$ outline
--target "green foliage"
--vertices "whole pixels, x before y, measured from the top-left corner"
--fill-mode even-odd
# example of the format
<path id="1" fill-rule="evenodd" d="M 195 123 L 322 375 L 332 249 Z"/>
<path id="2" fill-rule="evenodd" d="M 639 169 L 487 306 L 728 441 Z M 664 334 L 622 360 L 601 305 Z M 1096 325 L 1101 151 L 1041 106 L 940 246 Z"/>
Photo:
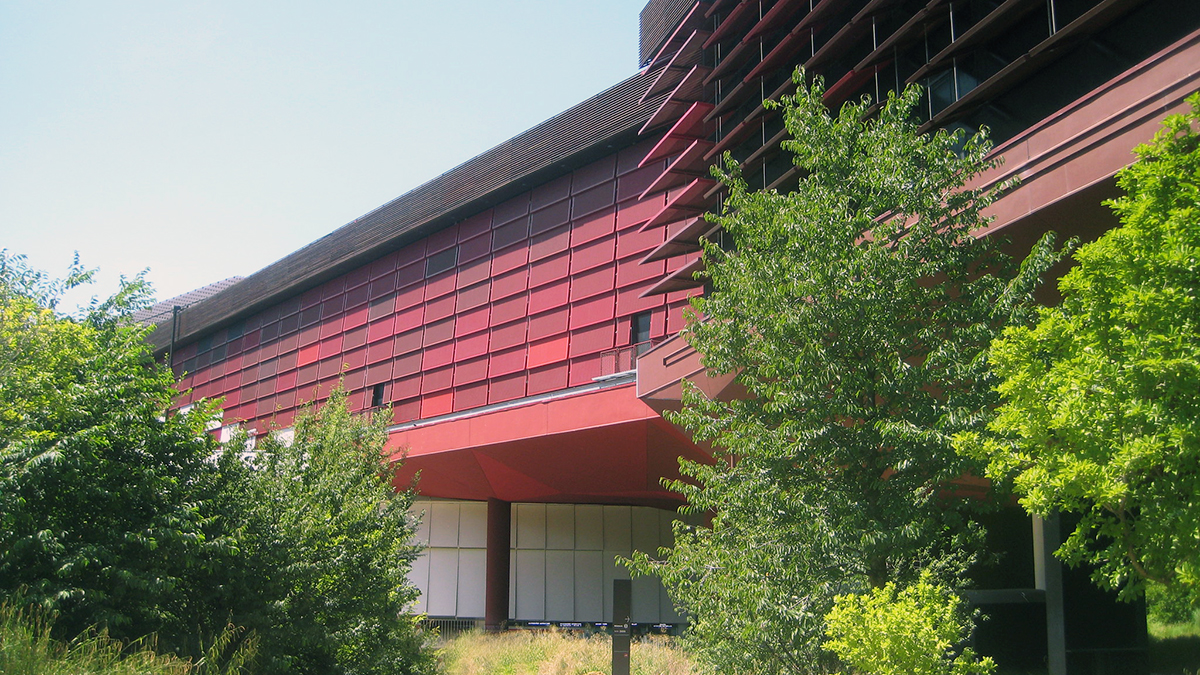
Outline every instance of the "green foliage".
<path id="1" fill-rule="evenodd" d="M 146 329 L 129 322 L 127 314 L 147 302 L 149 291 L 141 276 L 125 283 L 116 296 L 71 318 L 55 313 L 58 296 L 91 276 L 76 263 L 66 282 L 55 282 L 27 268 L 21 258 L 0 254 L 0 597 L 16 598 L 57 613 L 56 630 L 69 638 L 96 624 L 118 639 L 131 639 L 157 631 L 168 649 L 181 648 L 183 636 L 223 625 L 197 626 L 207 596 L 196 575 L 229 552 L 230 542 L 204 510 L 205 501 L 215 490 L 216 469 L 210 460 L 218 448 L 203 431 L 212 411 L 202 407 L 187 414 L 166 414 L 174 392 L 171 374 L 156 364 L 144 337 Z"/>
<path id="2" fill-rule="evenodd" d="M 711 527 L 677 528 L 675 545 L 661 562 L 635 555 L 634 571 L 660 575 L 673 597 L 692 616 L 692 638 L 708 659 L 733 672 L 818 672 L 835 666 L 819 647 L 826 615 L 836 594 L 914 578 L 926 568 L 955 583 L 973 561 L 981 530 L 969 521 L 969 504 L 950 484 L 978 466 L 954 452 L 950 440 L 954 432 L 977 427 L 994 397 L 980 354 L 1004 326 L 1031 315 L 1031 290 L 1056 256 L 1044 240 L 1021 267 L 1000 252 L 995 239 L 972 236 L 988 222 L 981 214 L 998 192 L 963 186 L 992 165 L 985 133 L 966 140 L 961 132 L 919 136 L 910 118 L 921 94 L 915 87 L 889 99 L 875 118 L 867 119 L 868 101 L 849 103 L 833 116 L 824 106 L 820 79 L 781 103 L 791 140 L 784 143 L 804 172 L 795 192 L 752 191 L 732 160 L 719 173 L 729 193 L 721 213 L 712 217 L 735 243 L 731 251 L 706 242 L 704 256 L 712 291 L 694 304 L 698 316 L 685 331 L 711 373 L 734 373 L 750 395 L 735 401 L 710 400 L 693 387 L 685 391 L 683 411 L 673 418 L 715 448 L 716 464 L 683 463 L 686 481 L 673 484 L 693 511 L 713 514 Z"/>
<path id="3" fill-rule="evenodd" d="M 406 576 L 418 551 L 410 544 L 415 526 L 408 514 L 412 491 L 395 492 L 392 483 L 394 468 L 384 462 L 383 448 L 387 438 L 383 415 L 377 423 L 349 413 L 344 392 L 337 390 L 322 408 L 299 415 L 291 442 L 271 436 L 259 441 L 248 464 L 227 467 L 241 475 L 226 486 L 231 516 L 240 519 L 240 542 L 244 565 L 238 578 L 229 580 L 236 608 L 234 622 L 254 629 L 261 640 L 261 672 L 365 675 L 431 672 L 434 665 L 424 647 L 425 638 L 409 608 L 418 593 Z M 232 441 L 224 462 L 234 462 L 246 439 Z"/>
<path id="4" fill-rule="evenodd" d="M 256 646 L 253 640 L 244 640 L 241 630 L 230 627 L 223 631 L 205 652 L 203 657 L 194 662 L 171 655 L 161 655 L 150 640 L 124 644 L 115 640 L 105 632 L 86 632 L 67 642 L 58 641 L 51 636 L 52 621 L 46 618 L 45 613 L 34 608 L 19 611 L 6 604 L 0 604 L 0 673 L 7 675 L 242 675 L 253 660 Z"/>
<path id="5" fill-rule="evenodd" d="M 969 639 L 973 624 L 972 617 L 963 609 L 961 598 L 948 589 L 933 582 L 931 575 L 923 574 L 917 582 L 898 590 L 894 582 L 864 594 L 838 596 L 826 619 L 828 640 L 823 644 L 857 672 L 866 675 L 986 675 L 994 671 L 995 665 L 990 656 L 978 660 L 971 648 L 960 648 Z"/>
<path id="6" fill-rule="evenodd" d="M 1000 480 L 1011 476 L 1023 506 L 1032 513 L 1075 512 L 1083 517 L 1057 555 L 1069 564 L 1091 564 L 1095 583 L 1130 598 L 1142 592 L 1148 579 L 1183 589 L 1200 603 L 1200 324 L 1200 133 L 1200 95 L 1193 95 L 1189 113 L 1169 117 L 1153 141 L 1136 149 L 1139 160 L 1119 173 L 1118 182 L 1127 195 L 1110 203 L 1122 224 L 1076 252 L 1077 266 L 1061 279 L 1062 306 L 1041 311 L 1037 326 L 1012 328 L 992 346 L 990 357 L 1004 402 L 986 434 L 965 434 L 960 440 L 962 449 L 988 461 L 988 475 Z"/>

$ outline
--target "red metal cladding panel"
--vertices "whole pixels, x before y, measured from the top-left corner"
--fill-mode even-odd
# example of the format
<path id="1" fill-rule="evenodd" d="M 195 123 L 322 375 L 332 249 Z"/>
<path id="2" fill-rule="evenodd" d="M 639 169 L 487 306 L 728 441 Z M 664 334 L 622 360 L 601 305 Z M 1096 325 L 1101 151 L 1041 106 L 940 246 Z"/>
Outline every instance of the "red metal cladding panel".
<path id="1" fill-rule="evenodd" d="M 422 340 L 423 332 L 418 329 L 397 335 L 394 340 L 392 354 L 397 356 L 418 350 L 422 345 Z"/>
<path id="2" fill-rule="evenodd" d="M 565 332 L 568 326 L 569 308 L 561 307 L 529 317 L 528 339 L 532 341 L 545 337 Z"/>
<path id="3" fill-rule="evenodd" d="M 490 340 L 491 350 L 501 350 L 525 343 L 527 324 L 523 317 L 520 319 L 492 329 Z"/>
<path id="4" fill-rule="evenodd" d="M 458 232 L 458 225 L 453 225 L 428 236 L 426 243 L 426 250 L 428 256 L 454 246 L 457 242 Z"/>
<path id="5" fill-rule="evenodd" d="M 460 243 L 458 253 L 458 260 L 462 263 L 473 261 L 482 257 L 491 252 L 491 241 L 485 230 L 485 235 L 473 237 Z"/>
<path id="6" fill-rule="evenodd" d="M 299 342 L 299 334 L 296 332 L 292 332 L 284 335 L 279 341 L 280 347 L 280 351 L 283 352 L 291 351 L 297 349 Z"/>
<path id="7" fill-rule="evenodd" d="M 241 389 L 234 389 L 234 390 L 227 392 L 224 397 L 223 408 L 227 410 L 238 405 L 240 401 Z"/>
<path id="8" fill-rule="evenodd" d="M 421 239 L 406 246 L 398 251 L 396 257 L 396 268 L 400 269 L 422 260 L 426 257 L 425 240 Z"/>
<path id="9" fill-rule="evenodd" d="M 571 332 L 569 336 L 570 343 L 569 348 L 569 356 L 573 358 L 580 356 L 596 353 L 613 348 L 615 339 L 615 324 L 602 324 L 593 327 Z"/>
<path id="10" fill-rule="evenodd" d="M 507 377 L 499 377 L 489 382 L 488 403 L 495 403 L 525 397 L 527 379 L 525 373 L 521 372 Z"/>
<path id="11" fill-rule="evenodd" d="M 564 224 L 556 229 L 539 234 L 531 239 L 529 257 L 531 264 L 535 261 L 564 252 L 568 249 L 570 238 L 570 227 Z"/>
<path id="12" fill-rule="evenodd" d="M 304 292 L 301 296 L 300 308 L 301 310 L 313 307 L 319 303 L 321 299 L 321 288 L 317 288 Z"/>
<path id="13" fill-rule="evenodd" d="M 459 225 L 459 235 L 460 243 L 485 234 L 490 231 L 492 224 L 492 210 L 489 209 L 464 220 Z"/>
<path id="14" fill-rule="evenodd" d="M 366 344 L 367 340 L 367 326 L 359 326 L 351 330 L 346 331 L 343 336 L 343 349 L 351 349 Z"/>
<path id="15" fill-rule="evenodd" d="M 610 265 L 589 272 L 571 277 L 570 299 L 572 303 L 615 289 L 615 271 Z"/>
<path id="16" fill-rule="evenodd" d="M 396 327 L 395 317 L 389 316 L 382 319 L 369 323 L 367 329 L 367 342 L 374 342 L 392 336 L 395 332 L 395 325 Z"/>
<path id="17" fill-rule="evenodd" d="M 413 307 L 422 303 L 425 297 L 425 290 L 423 285 L 415 285 L 410 287 L 403 289 L 396 293 L 394 304 L 394 310 L 398 312 Z"/>
<path id="18" fill-rule="evenodd" d="M 401 267 L 396 274 L 396 287 L 399 289 L 418 283 L 424 278 L 425 270 L 425 264 L 423 260 Z"/>
<path id="19" fill-rule="evenodd" d="M 684 313 L 685 309 L 690 306 L 686 303 L 678 303 L 668 307 L 666 331 L 669 334 L 675 334 L 682 330 L 686 324 Z"/>
<path id="20" fill-rule="evenodd" d="M 494 302 L 491 307 L 489 324 L 494 327 L 525 317 L 527 313 L 528 298 L 524 295 L 515 295 L 500 301 Z"/>
<path id="21" fill-rule="evenodd" d="M 243 349 L 251 349 L 258 346 L 260 341 L 260 331 L 254 330 L 243 336 Z"/>
<path id="22" fill-rule="evenodd" d="M 649 280 L 659 280 L 665 273 L 665 262 L 660 260 L 641 264 L 639 256 L 635 256 L 618 261 L 616 275 L 618 288 L 623 288 Z"/>
<path id="23" fill-rule="evenodd" d="M 390 362 L 382 362 L 382 363 L 369 366 L 367 370 L 366 386 L 372 386 L 390 381 L 393 377 L 393 364 Z"/>
<path id="24" fill-rule="evenodd" d="M 366 386 L 366 368 L 359 368 L 348 372 L 344 376 L 343 381 L 343 385 L 347 391 L 352 391 L 360 390 Z"/>
<path id="25" fill-rule="evenodd" d="M 531 209 L 537 210 L 566 198 L 571 193 L 571 175 L 567 174 L 533 189 L 531 193 Z"/>
<path id="26" fill-rule="evenodd" d="M 495 279 L 513 271 L 524 269 L 528 261 L 529 250 L 527 246 L 513 246 L 501 251 L 496 252 L 492 256 L 491 276 Z"/>
<path id="27" fill-rule="evenodd" d="M 396 377 L 392 385 L 393 396 L 394 400 L 401 400 L 415 397 L 420 395 L 421 379 L 419 375 L 404 377 Z"/>
<path id="28" fill-rule="evenodd" d="M 530 220 L 530 235 L 536 235 L 567 223 L 570 218 L 571 204 L 564 192 L 562 200 L 532 213 Z"/>
<path id="29" fill-rule="evenodd" d="M 452 339 L 454 334 L 454 319 L 450 318 L 439 322 L 426 324 L 424 330 L 423 345 L 427 347 L 431 345 L 447 341 Z"/>
<path id="30" fill-rule="evenodd" d="M 452 269 L 427 279 L 425 285 L 425 295 L 427 303 L 431 299 L 453 292 L 456 288 L 456 269 Z"/>
<path id="31" fill-rule="evenodd" d="M 298 365 L 301 366 L 307 365 L 316 361 L 319 357 L 319 343 L 315 343 L 301 348 L 298 353 Z"/>
<path id="32" fill-rule="evenodd" d="M 653 249 L 663 242 L 665 231 L 661 228 L 642 231 L 628 230 L 618 233 L 617 244 L 617 256 L 622 259 L 635 256 L 640 256 Z"/>
<path id="33" fill-rule="evenodd" d="M 406 377 L 420 373 L 423 357 L 423 353 L 419 351 L 407 354 L 396 358 L 390 362 L 390 371 L 389 375 L 386 379 Z M 380 364 L 381 367 L 389 362 L 385 361 Z"/>
<path id="34" fill-rule="evenodd" d="M 520 219 L 497 227 L 492 232 L 492 249 L 495 253 L 524 240 L 528 237 L 529 224 L 527 216 Z"/>
<path id="35" fill-rule="evenodd" d="M 570 269 L 570 256 L 568 251 L 563 252 L 530 264 L 529 271 L 529 287 L 534 287 L 564 279 L 568 276 Z"/>
<path id="36" fill-rule="evenodd" d="M 298 363 L 298 352 L 293 351 L 283 354 L 278 358 L 280 371 L 295 369 Z"/>
<path id="37" fill-rule="evenodd" d="M 536 394 L 561 389 L 567 387 L 567 380 L 568 368 L 566 363 L 560 363 L 530 370 L 528 377 L 528 395 Z"/>
<path id="38" fill-rule="evenodd" d="M 436 394 L 423 397 L 421 401 L 421 417 L 426 418 L 435 417 L 439 415 L 447 414 L 453 411 L 453 399 L 451 390 Z"/>
<path id="39" fill-rule="evenodd" d="M 455 365 L 454 376 L 454 385 L 457 386 L 479 382 L 487 378 L 488 370 L 488 359 L 486 356 L 480 357 L 458 363 Z"/>
<path id="40" fill-rule="evenodd" d="M 572 224 L 572 246 L 576 246 L 586 242 L 594 240 L 614 232 L 616 225 L 616 212 L 615 207 L 608 207 L 600 211 L 574 220 Z"/>
<path id="41" fill-rule="evenodd" d="M 489 278 L 491 271 L 490 259 L 486 258 L 482 258 L 469 262 L 460 264 L 457 275 L 456 283 L 458 290 L 485 280 Z"/>
<path id="42" fill-rule="evenodd" d="M 285 406 L 283 402 L 284 398 L 294 400 L 295 396 L 295 392 L 287 392 L 286 396 L 281 394 L 279 406 L 281 408 L 274 418 L 274 426 L 281 428 L 293 427 L 296 415 L 296 411 L 292 407 L 295 403 L 290 403 Z"/>
<path id="43" fill-rule="evenodd" d="M 582 217 L 612 206 L 615 202 L 615 182 L 609 181 L 575 195 L 572 199 L 572 217 L 577 220 Z"/>
<path id="44" fill-rule="evenodd" d="M 585 357 L 571 359 L 570 364 L 570 371 L 569 386 L 577 386 L 590 383 L 595 378 L 605 373 L 602 372 L 602 360 L 601 355 L 597 354 Z"/>
<path id="45" fill-rule="evenodd" d="M 362 304 L 348 311 L 345 316 L 342 322 L 342 328 L 347 331 L 351 329 L 366 323 L 368 316 L 368 308 L 366 304 Z"/>
<path id="46" fill-rule="evenodd" d="M 487 328 L 489 324 L 491 305 L 483 305 L 483 306 L 458 314 L 455 323 L 455 336 L 457 337 L 472 334 Z"/>
<path id="47" fill-rule="evenodd" d="M 618 204 L 617 219 L 617 227 L 619 231 L 641 226 L 657 213 L 662 207 L 665 202 L 663 196 L 652 196 L 646 200 L 630 200 Z"/>
<path id="48" fill-rule="evenodd" d="M 394 294 L 389 294 L 371 301 L 368 306 L 368 321 L 374 321 L 385 317 L 389 317 L 395 312 L 395 299 Z"/>
<path id="49" fill-rule="evenodd" d="M 278 321 L 274 321 L 267 324 L 262 327 L 262 339 L 264 342 L 268 342 L 279 337 L 280 331 L 280 327 Z"/>
<path id="50" fill-rule="evenodd" d="M 578 169 L 574 172 L 572 181 L 573 191 L 577 194 L 600 183 L 615 178 L 616 157 L 611 155 Z"/>
<path id="51" fill-rule="evenodd" d="M 345 282 L 344 277 L 339 277 L 326 282 L 321 288 L 321 295 L 323 300 L 331 299 L 343 294 L 345 289 Z"/>
<path id="52" fill-rule="evenodd" d="M 282 373 L 276 378 L 276 385 L 279 390 L 283 391 L 295 388 L 297 380 L 297 370 L 289 370 Z"/>
<path id="53" fill-rule="evenodd" d="M 523 193 L 493 208 L 493 223 L 498 226 L 513 220 L 521 216 L 528 214 L 529 208 L 530 197 L 529 193 Z"/>
<path id="54" fill-rule="evenodd" d="M 319 352 L 318 359 L 324 359 L 329 358 L 334 356 L 341 352 L 341 336 L 335 336 L 319 342 Z"/>
<path id="55" fill-rule="evenodd" d="M 368 300 L 369 289 L 364 278 L 360 285 L 351 288 L 347 291 L 345 305 L 348 308 L 353 308 L 364 303 Z"/>
<path id="56" fill-rule="evenodd" d="M 665 162 L 657 161 L 643 168 L 624 175 L 618 179 L 617 194 L 617 200 L 621 201 L 639 196 L 661 175 L 665 168 Z"/>
<path id="57" fill-rule="evenodd" d="M 563 361 L 567 358 L 568 342 L 568 336 L 564 334 L 556 337 L 531 342 L 528 347 L 528 367 L 533 368 Z"/>
<path id="58" fill-rule="evenodd" d="M 456 311 L 461 315 L 468 310 L 485 305 L 489 300 L 491 287 L 490 283 L 485 281 L 470 287 L 460 290 L 457 295 Z"/>
<path id="59" fill-rule="evenodd" d="M 529 314 L 533 314 L 564 306 L 568 302 L 570 286 L 567 279 L 562 279 L 539 287 L 531 291 L 529 295 Z"/>
<path id="60" fill-rule="evenodd" d="M 425 308 L 422 304 L 403 311 L 398 312 L 393 319 L 394 323 L 393 330 L 398 333 L 421 327 L 424 323 L 424 314 Z"/>
<path id="61" fill-rule="evenodd" d="M 301 329 L 298 334 L 299 336 L 299 345 L 304 346 L 316 342 L 319 338 L 320 329 L 318 325 L 312 325 Z"/>
<path id="62" fill-rule="evenodd" d="M 425 306 L 424 322 L 429 323 L 434 322 L 450 316 L 454 313 L 456 300 L 456 294 L 451 294 L 428 301 Z"/>
<path id="63" fill-rule="evenodd" d="M 362 347 L 346 352 L 342 358 L 342 364 L 351 368 L 359 368 L 366 365 L 367 357 L 367 347 Z"/>
<path id="64" fill-rule="evenodd" d="M 345 276 L 345 283 L 348 290 L 364 285 L 370 280 L 370 269 L 367 265 L 348 272 Z M 264 318 L 267 316 L 264 312 Z"/>
<path id="65" fill-rule="evenodd" d="M 394 291 L 396 286 L 396 276 L 394 271 L 371 281 L 370 286 L 369 299 L 373 300 L 388 294 Z"/>
<path id="66" fill-rule="evenodd" d="M 615 293 L 605 293 L 586 300 L 572 303 L 570 314 L 570 329 L 574 330 L 604 322 L 610 322 L 615 316 Z"/>
<path id="67" fill-rule="evenodd" d="M 299 367 L 297 374 L 297 387 L 303 387 L 311 384 L 315 382 L 317 378 L 317 364 L 313 363 Z"/>
<path id="68" fill-rule="evenodd" d="M 455 344 L 451 340 L 434 346 L 428 347 L 423 350 L 422 369 L 426 371 L 448 365 L 453 362 Z"/>
<path id="69" fill-rule="evenodd" d="M 398 424 L 408 422 L 417 419 L 420 415 L 421 403 L 420 399 L 411 399 L 404 401 L 398 401 L 393 404 L 393 423 Z"/>
<path id="70" fill-rule="evenodd" d="M 486 382 L 479 382 L 474 384 L 462 387 L 458 387 L 453 390 L 453 395 L 454 411 L 458 411 L 467 410 L 485 405 L 487 404 L 487 399 L 488 387 Z"/>
<path id="71" fill-rule="evenodd" d="M 259 398 L 255 407 L 256 416 L 260 417 L 260 418 L 271 414 L 274 410 L 275 396 L 268 396 L 263 398 Z"/>
<path id="72" fill-rule="evenodd" d="M 616 239 L 614 235 L 609 235 L 600 239 L 584 244 L 575 246 L 571 253 L 571 274 L 576 274 L 613 261 L 615 257 L 615 243 Z"/>
<path id="73" fill-rule="evenodd" d="M 342 371 L 342 367 L 341 359 L 337 358 L 330 358 L 318 362 L 318 379 L 323 379 L 337 376 Z"/>
<path id="74" fill-rule="evenodd" d="M 617 173 L 619 176 L 637 169 L 639 164 L 649 151 L 653 148 L 657 139 L 652 137 L 620 152 L 617 159 Z"/>
<path id="75" fill-rule="evenodd" d="M 259 367 L 259 379 L 261 380 L 275 375 L 277 371 L 277 361 L 273 359 L 263 362 Z M 214 366 L 214 374 L 217 369 Z"/>
<path id="76" fill-rule="evenodd" d="M 421 390 L 422 394 L 427 394 L 431 392 L 442 391 L 451 388 L 453 381 L 453 367 L 444 367 L 433 370 L 423 370 L 421 377 Z"/>
<path id="77" fill-rule="evenodd" d="M 489 377 L 495 378 L 526 369 L 526 348 L 524 344 L 516 348 L 505 351 L 496 351 L 491 354 L 489 365 Z"/>

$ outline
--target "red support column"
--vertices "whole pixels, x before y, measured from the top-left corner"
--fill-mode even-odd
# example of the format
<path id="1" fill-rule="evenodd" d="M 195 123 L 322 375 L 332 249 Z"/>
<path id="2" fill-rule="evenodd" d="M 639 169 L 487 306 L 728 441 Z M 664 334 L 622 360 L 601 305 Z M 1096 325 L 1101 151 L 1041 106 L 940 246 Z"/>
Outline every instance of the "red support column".
<path id="1" fill-rule="evenodd" d="M 485 630 L 490 631 L 500 631 L 505 629 L 509 615 L 510 545 L 511 527 L 511 503 L 494 498 L 489 498 L 487 512 L 487 536 L 485 598 Z"/>

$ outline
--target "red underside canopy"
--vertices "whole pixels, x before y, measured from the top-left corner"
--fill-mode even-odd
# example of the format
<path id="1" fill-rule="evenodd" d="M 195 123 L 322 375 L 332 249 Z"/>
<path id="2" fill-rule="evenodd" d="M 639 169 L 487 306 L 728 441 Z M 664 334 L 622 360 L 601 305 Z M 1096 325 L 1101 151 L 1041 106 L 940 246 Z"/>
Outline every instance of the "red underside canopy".
<path id="1" fill-rule="evenodd" d="M 679 478 L 677 457 L 710 462 L 708 456 L 637 397 L 631 384 L 422 425 L 394 432 L 388 444 L 394 453 L 406 447 L 409 453 L 398 475 L 398 485 L 406 485 L 420 471 L 417 489 L 422 496 L 474 500 L 496 498 L 512 502 L 553 502 L 631 504 L 675 508 L 682 500 L 661 486 L 662 477 Z"/>

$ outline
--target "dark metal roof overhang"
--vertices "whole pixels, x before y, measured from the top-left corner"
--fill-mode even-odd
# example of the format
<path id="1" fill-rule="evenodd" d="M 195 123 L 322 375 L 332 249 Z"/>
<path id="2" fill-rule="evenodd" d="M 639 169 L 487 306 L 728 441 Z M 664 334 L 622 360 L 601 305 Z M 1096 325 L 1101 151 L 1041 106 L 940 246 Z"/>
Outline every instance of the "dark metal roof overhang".
<path id="1" fill-rule="evenodd" d="M 176 337 L 177 344 L 187 342 L 244 318 L 281 300 L 304 291 L 571 170 L 637 142 L 639 129 L 663 103 L 668 93 L 640 100 L 660 72 L 651 69 L 637 74 L 435 178 L 266 267 L 220 293 L 179 313 Z M 165 350 L 171 342 L 171 324 L 161 324 L 148 338 L 158 352 Z"/>

